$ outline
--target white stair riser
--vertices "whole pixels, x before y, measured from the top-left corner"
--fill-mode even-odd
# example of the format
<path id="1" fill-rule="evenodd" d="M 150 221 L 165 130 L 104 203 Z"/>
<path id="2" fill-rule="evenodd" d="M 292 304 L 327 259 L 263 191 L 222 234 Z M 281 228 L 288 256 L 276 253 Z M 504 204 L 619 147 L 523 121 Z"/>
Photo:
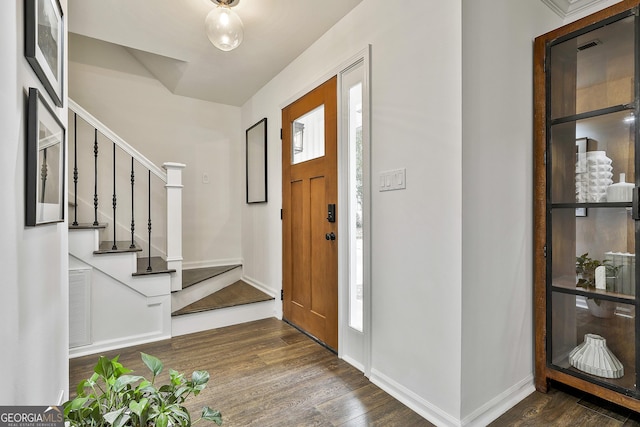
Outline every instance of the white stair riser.
<path id="1" fill-rule="evenodd" d="M 244 323 L 271 317 L 276 317 L 275 300 L 261 302 L 243 305 L 177 316 L 172 316 L 172 336 L 177 336 Z"/>
<path id="2" fill-rule="evenodd" d="M 169 274 L 162 274 L 139 276 L 131 276 L 137 270 L 137 261 L 135 252 L 130 252 L 103 254 L 93 254 L 93 250 L 99 245 L 93 241 L 98 239 L 98 231 L 91 229 L 85 230 L 74 230 L 69 233 L 69 253 L 89 265 L 99 270 L 123 284 L 148 297 L 167 295 L 171 290 L 171 279 Z"/>
<path id="3" fill-rule="evenodd" d="M 241 279 L 242 275 L 242 266 L 229 271 L 191 286 L 178 292 L 172 293 L 172 311 L 176 311 L 187 306 L 232 284 Z"/>

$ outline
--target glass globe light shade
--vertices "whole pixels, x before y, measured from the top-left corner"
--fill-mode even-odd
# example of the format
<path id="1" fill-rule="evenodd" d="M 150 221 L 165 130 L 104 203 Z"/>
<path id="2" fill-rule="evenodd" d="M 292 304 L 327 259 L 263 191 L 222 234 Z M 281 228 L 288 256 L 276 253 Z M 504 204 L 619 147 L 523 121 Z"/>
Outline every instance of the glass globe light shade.
<path id="1" fill-rule="evenodd" d="M 243 25 L 238 15 L 226 6 L 220 5 L 211 11 L 207 16 L 205 20 L 206 34 L 213 45 L 219 49 L 225 51 L 230 51 L 239 46 L 243 39 Z"/>

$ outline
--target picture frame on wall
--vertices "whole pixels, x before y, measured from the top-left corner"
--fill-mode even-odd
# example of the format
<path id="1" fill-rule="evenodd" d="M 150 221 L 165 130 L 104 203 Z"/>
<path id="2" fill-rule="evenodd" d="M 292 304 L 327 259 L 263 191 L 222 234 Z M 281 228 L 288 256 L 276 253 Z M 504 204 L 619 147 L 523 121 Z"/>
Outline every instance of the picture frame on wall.
<path id="1" fill-rule="evenodd" d="M 63 52 L 64 40 L 64 26 L 62 9 L 58 0 L 25 0 L 25 56 L 49 95 L 56 106 L 62 107 L 64 62 Z"/>
<path id="2" fill-rule="evenodd" d="M 264 118 L 246 130 L 246 204 L 263 203 L 267 203 L 267 118 Z"/>
<path id="3" fill-rule="evenodd" d="M 66 176 L 65 159 L 65 137 L 66 131 L 62 123 L 37 88 L 29 88 L 28 98 L 27 115 L 26 168 L 26 226 L 33 226 L 64 221 L 64 205 L 65 201 L 64 182 Z"/>

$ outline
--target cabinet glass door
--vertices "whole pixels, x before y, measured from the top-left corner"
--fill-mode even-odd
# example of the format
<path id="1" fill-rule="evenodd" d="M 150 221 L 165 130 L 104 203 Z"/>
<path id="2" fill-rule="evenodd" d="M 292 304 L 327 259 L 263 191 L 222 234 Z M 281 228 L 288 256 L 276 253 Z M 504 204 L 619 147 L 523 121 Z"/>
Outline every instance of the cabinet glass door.
<path id="1" fill-rule="evenodd" d="M 637 397 L 636 304 L 637 275 L 635 265 L 637 223 L 637 202 L 632 201 L 637 185 L 636 171 L 637 111 L 636 30 L 637 18 L 629 12 L 557 40 L 550 44 L 547 51 L 547 163 L 547 325 L 551 326 L 547 338 L 547 364 L 564 372 Z"/>

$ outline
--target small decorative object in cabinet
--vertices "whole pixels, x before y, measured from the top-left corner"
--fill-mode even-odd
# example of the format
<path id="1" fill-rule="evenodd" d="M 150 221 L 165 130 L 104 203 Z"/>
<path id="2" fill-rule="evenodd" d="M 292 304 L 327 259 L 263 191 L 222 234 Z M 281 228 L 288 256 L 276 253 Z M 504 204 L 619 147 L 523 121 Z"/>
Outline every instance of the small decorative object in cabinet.
<path id="1" fill-rule="evenodd" d="M 640 319 L 636 316 L 638 276 L 635 267 L 640 231 L 639 190 L 640 179 L 635 169 L 640 160 L 636 156 L 640 127 L 636 126 L 640 111 L 640 62 L 638 40 L 640 36 L 639 0 L 624 0 L 606 9 L 536 38 L 534 48 L 534 175 L 534 206 L 535 376 L 537 389 L 545 393 L 552 379 L 640 412 L 640 391 L 638 377 L 640 370 Z"/>

